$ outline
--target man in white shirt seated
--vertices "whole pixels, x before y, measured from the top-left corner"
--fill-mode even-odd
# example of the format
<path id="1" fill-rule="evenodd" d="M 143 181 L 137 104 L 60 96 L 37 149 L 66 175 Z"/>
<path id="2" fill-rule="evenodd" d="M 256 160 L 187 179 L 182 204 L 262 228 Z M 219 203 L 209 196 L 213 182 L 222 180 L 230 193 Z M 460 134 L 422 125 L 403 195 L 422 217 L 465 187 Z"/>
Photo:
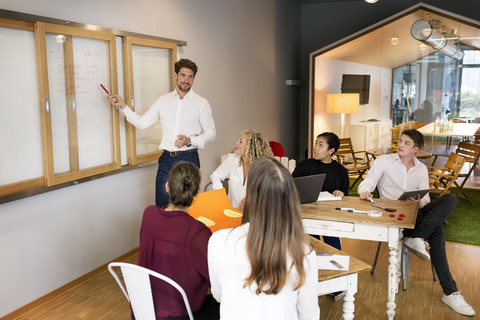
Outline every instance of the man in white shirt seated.
<path id="1" fill-rule="evenodd" d="M 450 272 L 445 249 L 445 237 L 441 225 L 456 208 L 458 200 L 454 194 L 446 194 L 431 202 L 428 194 L 421 198 L 408 200 L 420 202 L 415 229 L 405 229 L 403 243 L 409 250 L 423 260 L 429 260 L 430 256 L 425 247 L 425 241 L 429 241 L 431 258 L 444 294 L 441 300 L 459 314 L 472 316 L 476 314 L 472 307 L 466 302 L 458 290 L 455 282 Z M 398 199 L 403 192 L 429 188 L 428 168 L 415 157 L 416 152 L 423 147 L 424 139 L 422 134 L 414 129 L 404 131 L 399 140 L 397 153 L 380 156 L 373 163 L 365 178 L 359 186 L 358 191 L 361 199 L 367 200 L 373 197 L 371 193 L 377 186 L 380 198 L 391 199 Z"/>
<path id="2" fill-rule="evenodd" d="M 165 190 L 165 185 L 169 173 L 172 167 L 181 160 L 191 162 L 200 167 L 197 148 L 204 148 L 206 143 L 215 140 L 216 134 L 215 125 L 210 105 L 208 101 L 191 90 L 198 68 L 193 61 L 186 59 L 181 59 L 175 63 L 175 71 L 174 76 L 176 84 L 175 90 L 160 97 L 142 116 L 138 115 L 127 106 L 119 95 L 107 95 L 113 105 L 119 107 L 125 115 L 127 120 L 138 129 L 145 129 L 160 119 L 162 130 L 162 139 L 158 148 L 164 151 L 159 160 L 156 181 L 156 205 L 162 207 L 167 205 L 169 198 Z"/>

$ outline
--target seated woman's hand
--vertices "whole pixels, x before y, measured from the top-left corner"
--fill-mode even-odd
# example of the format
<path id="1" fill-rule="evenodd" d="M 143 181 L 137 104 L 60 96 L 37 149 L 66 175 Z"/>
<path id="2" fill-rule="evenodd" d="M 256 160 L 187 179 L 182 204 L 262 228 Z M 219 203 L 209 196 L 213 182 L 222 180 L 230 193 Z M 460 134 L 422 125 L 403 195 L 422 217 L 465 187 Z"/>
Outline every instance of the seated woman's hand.
<path id="1" fill-rule="evenodd" d="M 343 192 L 339 190 L 335 190 L 333 193 L 333 196 L 338 197 L 342 197 L 342 198 L 344 197 L 344 193 Z"/>

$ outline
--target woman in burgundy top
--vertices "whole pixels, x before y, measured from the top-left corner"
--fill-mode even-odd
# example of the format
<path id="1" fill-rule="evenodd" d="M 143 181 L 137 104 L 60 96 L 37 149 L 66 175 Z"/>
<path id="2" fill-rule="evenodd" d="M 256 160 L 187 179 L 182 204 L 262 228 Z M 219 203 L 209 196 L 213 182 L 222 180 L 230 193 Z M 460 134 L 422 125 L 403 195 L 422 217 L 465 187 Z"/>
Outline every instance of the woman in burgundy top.
<path id="1" fill-rule="evenodd" d="M 188 162 L 180 162 L 174 166 L 170 172 L 166 188 L 170 198 L 169 205 L 165 207 L 151 206 L 147 207 L 144 213 L 140 233 L 139 265 L 165 275 L 177 282 L 186 292 L 195 319 L 202 319 L 204 313 L 208 313 L 204 318 L 213 319 L 218 319 L 218 304 L 211 306 L 214 299 L 210 296 L 206 300 L 207 290 L 210 285 L 207 262 L 207 247 L 211 232 L 202 222 L 196 220 L 188 214 L 188 209 L 199 190 L 200 182 L 200 175 L 198 167 Z M 181 295 L 175 288 L 160 280 L 152 278 L 152 289 L 156 319 L 188 319 L 188 315 Z"/>

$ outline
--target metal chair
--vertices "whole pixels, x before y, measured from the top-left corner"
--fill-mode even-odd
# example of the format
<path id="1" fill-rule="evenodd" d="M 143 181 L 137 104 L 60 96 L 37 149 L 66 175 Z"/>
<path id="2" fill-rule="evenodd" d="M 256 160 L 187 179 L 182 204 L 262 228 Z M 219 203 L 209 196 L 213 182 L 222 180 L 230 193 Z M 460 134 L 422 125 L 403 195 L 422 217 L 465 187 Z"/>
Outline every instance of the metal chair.
<path id="1" fill-rule="evenodd" d="M 478 163 L 480 155 L 480 145 L 476 145 L 464 142 L 460 142 L 455 152 L 465 158 L 465 162 L 467 162 L 470 164 L 470 168 L 467 173 L 460 173 L 457 178 L 463 178 L 463 182 L 459 185 L 455 179 L 454 184 L 457 189 L 456 193 L 457 197 L 467 201 L 472 205 L 475 205 L 465 192 L 463 188 L 466 182 L 469 178 L 471 174 L 475 169 Z M 447 157 L 443 154 L 434 154 L 433 157 L 434 157 L 431 165 L 434 166 L 438 157 Z"/>
<path id="2" fill-rule="evenodd" d="M 405 292 L 407 288 L 407 282 L 409 269 L 410 259 L 410 252 L 406 247 L 402 245 L 401 262 L 401 267 L 402 281 L 403 285 L 402 287 Z M 376 253 L 374 262 L 371 269 L 371 274 L 374 274 L 382 242 L 379 242 Z M 432 263 L 431 265 L 432 271 L 434 281 L 437 281 L 437 275 L 434 267 Z"/>
<path id="3" fill-rule="evenodd" d="M 183 298 L 188 315 L 191 320 L 194 319 L 185 291 L 174 281 L 170 278 L 156 272 L 140 266 L 132 264 L 119 262 L 113 262 L 108 265 L 108 269 L 119 285 L 132 307 L 134 315 L 136 320 L 156 320 L 153 302 L 150 278 L 152 276 L 168 283 L 177 289 Z M 113 269 L 115 267 L 120 267 L 123 277 L 127 289 L 126 290 L 118 275 Z"/>

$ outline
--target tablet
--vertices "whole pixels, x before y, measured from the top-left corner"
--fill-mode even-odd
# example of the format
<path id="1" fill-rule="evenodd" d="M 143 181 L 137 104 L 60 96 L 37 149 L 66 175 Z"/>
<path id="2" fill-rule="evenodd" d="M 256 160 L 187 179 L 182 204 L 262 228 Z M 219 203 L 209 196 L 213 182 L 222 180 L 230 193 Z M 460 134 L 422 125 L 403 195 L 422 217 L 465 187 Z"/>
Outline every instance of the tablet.
<path id="1" fill-rule="evenodd" d="M 420 195 L 420 199 L 424 197 L 430 190 L 431 189 L 420 189 L 422 190 L 418 190 L 408 191 L 404 192 L 398 199 L 399 200 L 407 200 L 410 198 L 417 198 L 418 195 Z"/>

